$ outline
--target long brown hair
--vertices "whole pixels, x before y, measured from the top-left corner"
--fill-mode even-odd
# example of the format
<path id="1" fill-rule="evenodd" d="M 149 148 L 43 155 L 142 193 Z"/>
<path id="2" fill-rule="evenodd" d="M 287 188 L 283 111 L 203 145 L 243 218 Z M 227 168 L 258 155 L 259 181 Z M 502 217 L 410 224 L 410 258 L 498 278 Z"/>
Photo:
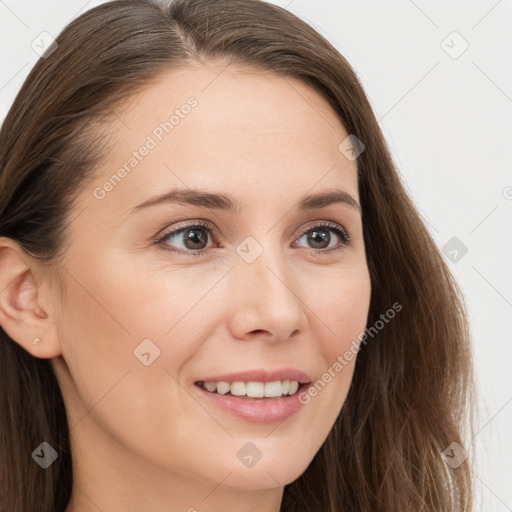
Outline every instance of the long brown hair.
<path id="1" fill-rule="evenodd" d="M 149 0 L 116 0 L 92 9 L 71 22 L 57 38 L 58 48 L 37 61 L 14 101 L 0 131 L 0 234 L 18 241 L 27 253 L 41 261 L 59 279 L 59 262 L 65 251 L 73 201 L 104 156 L 104 135 L 117 105 L 158 75 L 194 62 L 215 59 L 299 78 L 324 95 L 348 131 L 366 145 L 357 160 L 359 193 L 363 214 L 363 231 L 372 288 L 368 325 L 374 326 L 392 303 L 402 304 L 402 311 L 358 352 L 351 388 L 335 425 L 305 472 L 297 480 L 285 486 L 281 510 L 288 512 L 470 511 L 473 507 L 471 471 L 468 461 L 455 468 L 448 464 L 442 452 L 454 442 L 463 447 L 467 427 L 473 432 L 474 385 L 468 322 L 464 299 L 445 262 L 403 186 L 367 98 L 351 66 L 330 43 L 305 22 L 284 9 L 258 0 L 181 0 L 156 3 Z M 69 501 L 73 479 L 69 432 L 63 399 L 49 360 L 33 357 L 0 329 L 0 505 L 4 512 L 63 511 Z M 31 452 L 44 440 L 58 451 L 59 458 L 44 472 L 31 458 Z"/>

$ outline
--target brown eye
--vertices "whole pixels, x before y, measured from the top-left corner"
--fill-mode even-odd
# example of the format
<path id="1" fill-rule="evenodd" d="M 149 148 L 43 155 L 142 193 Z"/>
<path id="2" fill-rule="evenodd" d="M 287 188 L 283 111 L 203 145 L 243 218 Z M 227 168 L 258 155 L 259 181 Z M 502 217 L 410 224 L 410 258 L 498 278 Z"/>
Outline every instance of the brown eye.
<path id="1" fill-rule="evenodd" d="M 187 256 L 201 255 L 207 252 L 208 237 L 215 233 L 215 228 L 202 221 L 180 227 L 169 231 L 159 238 L 155 243 L 166 251 L 178 253 Z M 350 244 L 350 237 L 346 230 L 338 224 L 329 222 L 325 222 L 313 226 L 306 230 L 298 240 L 301 240 L 304 236 L 313 254 L 322 254 L 331 253 L 341 249 Z M 336 244 L 336 237 L 341 241 Z M 181 247 L 175 247 L 181 243 Z M 175 241 L 171 245 L 170 241 Z"/>
<path id="2" fill-rule="evenodd" d="M 174 237 L 183 233 L 185 234 L 183 241 L 186 248 L 191 250 L 204 249 L 208 240 L 208 236 L 203 228 L 199 227 L 195 227 L 191 228 L 185 228 L 178 231 L 173 234 Z"/>
<path id="3" fill-rule="evenodd" d="M 206 251 L 208 241 L 208 237 L 212 235 L 212 229 L 208 224 L 201 222 L 188 225 L 169 231 L 156 241 L 156 244 L 161 246 L 166 250 L 173 252 L 183 253 L 187 255 L 196 255 Z M 181 243 L 182 247 L 177 249 L 171 248 Z M 169 243 L 170 240 L 178 240 L 173 243 Z"/>
<path id="4" fill-rule="evenodd" d="M 345 229 L 338 225 L 333 223 L 324 223 L 313 226 L 303 233 L 299 240 L 305 237 L 307 242 L 310 246 L 310 248 L 315 249 L 312 253 L 329 253 L 343 248 L 350 243 L 350 238 Z M 338 237 L 341 241 L 336 246 L 336 237 Z M 335 233 L 334 238 L 330 233 Z M 334 245 L 330 244 L 334 241 Z"/>

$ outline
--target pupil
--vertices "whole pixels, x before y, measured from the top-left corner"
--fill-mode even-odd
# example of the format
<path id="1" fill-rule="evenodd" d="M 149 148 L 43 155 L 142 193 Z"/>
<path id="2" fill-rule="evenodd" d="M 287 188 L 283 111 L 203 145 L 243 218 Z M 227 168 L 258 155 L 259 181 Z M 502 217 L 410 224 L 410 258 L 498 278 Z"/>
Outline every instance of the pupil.
<path id="1" fill-rule="evenodd" d="M 191 249 L 200 249 L 205 247 L 198 247 L 193 244 L 197 244 L 201 245 L 201 241 L 200 239 L 201 237 L 197 234 L 203 232 L 200 230 L 195 228 L 193 229 L 188 229 L 186 233 L 185 242 L 186 243 L 188 248 Z M 192 243 L 192 247 L 191 248 L 187 242 L 191 242 Z M 202 243 L 204 244 L 204 239 Z"/>
<path id="2" fill-rule="evenodd" d="M 327 244 L 322 245 L 321 247 L 316 247 L 319 248 L 323 248 L 328 247 L 330 239 L 330 235 L 328 231 L 324 229 L 314 229 L 308 237 L 308 241 L 313 242 L 313 244 L 320 243 L 327 241 Z M 318 236 L 318 240 L 314 239 Z"/>

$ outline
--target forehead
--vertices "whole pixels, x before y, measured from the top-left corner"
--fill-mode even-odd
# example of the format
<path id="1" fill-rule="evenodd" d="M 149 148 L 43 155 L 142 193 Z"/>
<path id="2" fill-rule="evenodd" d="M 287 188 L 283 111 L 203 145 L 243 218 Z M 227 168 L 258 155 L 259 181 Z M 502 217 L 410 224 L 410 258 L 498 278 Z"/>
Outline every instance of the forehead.
<path id="1" fill-rule="evenodd" d="M 162 73 L 153 79 L 125 104 L 121 104 L 118 110 L 120 121 L 125 127 L 130 121 L 141 122 L 159 119 L 182 105 L 192 96 L 196 98 L 202 107 L 195 112 L 200 112 L 202 116 L 194 115 L 197 119 L 208 119 L 212 114 L 216 115 L 216 125 L 226 127 L 236 125 L 246 126 L 253 124 L 260 126 L 281 128 L 283 123 L 288 125 L 292 121 L 318 117 L 317 121 L 323 121 L 330 130 L 344 129 L 326 98 L 311 86 L 296 78 L 261 69 L 217 62 L 210 62 L 203 65 L 195 64 Z M 224 112 L 222 116 L 217 116 L 220 111 Z M 158 114 L 156 119 L 152 114 Z M 245 117 L 248 112 L 251 116 Z"/>
<path id="2" fill-rule="evenodd" d="M 196 65 L 164 73 L 118 108 L 109 144 L 107 159 L 103 163 L 96 185 L 101 186 L 122 168 L 122 181 L 110 187 L 109 201 L 127 204 L 125 210 L 149 194 L 158 193 L 175 186 L 229 191 L 237 197 L 251 192 L 259 197 L 281 190 L 297 190 L 300 196 L 317 183 L 329 187 L 342 185 L 353 197 L 357 198 L 357 166 L 340 152 L 338 146 L 349 134 L 326 99 L 313 88 L 297 79 L 262 70 L 210 63 L 205 65 Z"/>

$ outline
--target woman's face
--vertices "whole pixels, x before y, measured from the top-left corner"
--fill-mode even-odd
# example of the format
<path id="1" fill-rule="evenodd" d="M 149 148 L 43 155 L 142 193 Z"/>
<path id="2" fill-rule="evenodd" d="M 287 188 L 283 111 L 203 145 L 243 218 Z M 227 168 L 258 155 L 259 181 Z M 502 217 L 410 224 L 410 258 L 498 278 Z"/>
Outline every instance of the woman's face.
<path id="1" fill-rule="evenodd" d="M 67 296 L 59 305 L 61 313 L 57 326 L 63 356 L 52 360 L 66 403 L 75 454 L 92 464 L 93 459 L 138 460 L 140 464 L 195 480 L 222 481 L 222 485 L 245 489 L 272 488 L 299 478 L 323 443 L 342 407 L 352 379 L 355 358 L 340 368 L 334 363 L 352 348 L 366 325 L 370 298 L 370 280 L 366 261 L 359 201 L 356 161 L 338 147 L 349 135 L 323 96 L 296 79 L 211 63 L 168 74 L 138 94 L 117 114 L 107 159 L 99 166 L 97 177 L 82 190 L 71 215 L 70 248 L 64 264 Z M 196 382 L 231 381 L 258 382 L 245 388 L 258 393 L 267 381 L 299 380 L 298 372 L 313 385 L 331 368 L 330 380 L 303 404 L 296 398 L 246 398 L 202 390 Z M 301 204 L 306 196 L 341 191 L 354 199 Z M 173 191 L 175 195 L 142 208 L 137 206 Z M 267 385 L 268 394 L 284 392 L 279 384 Z M 304 399 L 309 384 L 303 384 L 299 390 Z M 349 244 L 344 243 L 343 229 L 350 235 Z M 236 385 L 232 389 L 237 395 L 244 386 Z M 255 372 L 247 375 L 228 375 L 237 372 Z"/>

